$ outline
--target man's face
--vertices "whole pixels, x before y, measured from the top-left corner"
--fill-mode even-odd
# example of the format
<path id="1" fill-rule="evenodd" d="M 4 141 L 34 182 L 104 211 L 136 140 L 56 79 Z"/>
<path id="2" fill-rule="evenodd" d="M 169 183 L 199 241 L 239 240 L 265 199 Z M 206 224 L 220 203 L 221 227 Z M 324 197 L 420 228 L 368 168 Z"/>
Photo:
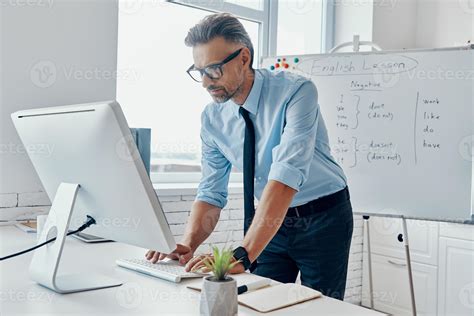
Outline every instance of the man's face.
<path id="1" fill-rule="evenodd" d="M 222 66 L 223 74 L 221 78 L 214 80 L 205 75 L 203 77 L 202 85 L 209 93 L 215 102 L 222 103 L 227 101 L 232 98 L 240 92 L 244 81 L 244 65 L 246 65 L 246 58 L 243 50 L 238 56 L 229 62 Z M 223 37 L 218 37 L 205 44 L 201 44 L 194 47 L 193 52 L 194 64 L 196 68 L 202 69 L 209 65 L 222 62 L 227 57 L 242 47 L 242 45 L 228 42 Z"/>

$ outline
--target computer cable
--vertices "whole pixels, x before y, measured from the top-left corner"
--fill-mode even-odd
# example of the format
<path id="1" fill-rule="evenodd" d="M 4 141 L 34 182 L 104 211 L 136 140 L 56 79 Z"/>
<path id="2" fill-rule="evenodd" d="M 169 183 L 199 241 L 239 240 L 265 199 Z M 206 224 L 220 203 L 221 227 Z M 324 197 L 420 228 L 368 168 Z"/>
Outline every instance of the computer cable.
<path id="1" fill-rule="evenodd" d="M 29 252 L 39 248 L 56 240 L 56 236 L 42 243 L 30 248 L 24 250 L 4 257 L 0 257 L 0 261 L 6 260 L 15 257 Z M 68 232 L 66 236 L 77 234 L 77 233 L 82 231 L 94 224 L 96 224 L 96 222 L 94 218 L 88 215 L 87 216 L 87 221 L 81 226 L 77 229 L 73 231 Z"/>

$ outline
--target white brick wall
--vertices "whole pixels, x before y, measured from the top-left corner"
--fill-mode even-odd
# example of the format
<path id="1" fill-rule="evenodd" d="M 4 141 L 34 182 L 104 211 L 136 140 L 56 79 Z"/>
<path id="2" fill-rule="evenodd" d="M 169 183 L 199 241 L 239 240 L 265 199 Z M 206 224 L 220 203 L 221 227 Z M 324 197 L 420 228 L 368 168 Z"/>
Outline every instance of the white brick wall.
<path id="1" fill-rule="evenodd" d="M 0 222 L 3 221 L 27 219 L 35 218 L 37 215 L 49 213 L 50 205 L 49 199 L 44 192 L 32 192 L 30 193 L 14 193 L 0 194 Z"/>
<path id="2" fill-rule="evenodd" d="M 235 246 L 239 245 L 243 238 L 243 195 L 239 194 L 232 194 L 226 207 L 221 213 L 219 221 L 215 230 L 205 242 L 205 243 L 198 248 L 198 252 L 208 252 L 211 244 L 221 247 L 225 245 L 230 246 Z M 50 202 L 47 196 L 44 192 L 33 192 L 29 193 L 20 193 L 0 194 L 0 220 L 7 220 L 33 218 L 37 215 L 48 213 L 50 206 Z M 345 297 L 345 301 L 360 305 L 361 301 L 362 268 L 363 221 L 361 216 L 354 216 L 354 229 L 350 255 Z M 191 209 L 195 196 L 187 195 L 181 196 L 167 196 L 159 197 L 172 232 L 178 242 L 180 241 L 184 233 L 185 225 Z"/>
<path id="3" fill-rule="evenodd" d="M 0 197 L 0 208 L 7 208 L 16 207 L 18 204 L 18 194 L 14 193 L 10 193 L 12 194 L 1 194 Z"/>
<path id="4" fill-rule="evenodd" d="M 23 193 L 18 195 L 18 205 L 16 205 L 20 207 L 25 206 L 46 206 L 51 205 L 51 203 L 46 193 L 44 192 L 34 192 L 30 193 Z"/>

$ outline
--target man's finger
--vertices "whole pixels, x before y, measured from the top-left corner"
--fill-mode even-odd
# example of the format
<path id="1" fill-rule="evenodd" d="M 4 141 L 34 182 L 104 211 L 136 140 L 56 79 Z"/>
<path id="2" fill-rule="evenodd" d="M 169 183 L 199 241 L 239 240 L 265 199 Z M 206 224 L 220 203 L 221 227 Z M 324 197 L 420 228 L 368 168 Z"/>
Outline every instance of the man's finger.
<path id="1" fill-rule="evenodd" d="M 204 259 L 200 261 L 195 264 L 190 271 L 193 272 L 195 272 L 200 269 L 205 267 L 204 263 Z"/>
<path id="2" fill-rule="evenodd" d="M 149 260 L 152 256 L 154 253 L 154 251 L 150 250 L 145 254 L 146 259 Z"/>
<path id="3" fill-rule="evenodd" d="M 150 261 L 153 263 L 156 263 L 157 262 L 160 255 L 160 254 L 159 252 L 155 252 L 153 255 L 153 256 Z"/>
<path id="4" fill-rule="evenodd" d="M 205 265 L 205 261 L 211 256 L 204 256 L 206 257 L 202 259 L 194 265 L 195 266 L 191 269 L 191 273 L 192 272 L 206 273 L 212 271 Z"/>
<path id="5" fill-rule="evenodd" d="M 149 251 L 151 252 L 147 255 L 147 260 L 151 260 L 155 254 L 157 252 L 153 251 Z"/>
<path id="6" fill-rule="evenodd" d="M 198 262 L 205 256 L 201 255 L 193 258 L 187 263 L 185 267 L 185 271 L 189 272 L 197 262 Z"/>
<path id="7" fill-rule="evenodd" d="M 193 257 L 193 254 L 190 252 L 187 253 L 179 256 L 179 263 L 184 265 L 185 264 Z"/>
<path id="8" fill-rule="evenodd" d="M 167 254 L 161 253 L 159 256 L 158 260 L 160 261 L 166 258 L 167 256 Z"/>
<path id="9" fill-rule="evenodd" d="M 202 255 L 195 257 L 189 261 L 187 265 L 185 270 L 187 271 L 191 271 L 195 265 L 201 262 L 203 265 L 204 260 L 207 260 L 207 258 L 212 257 L 208 254 L 204 255 Z"/>

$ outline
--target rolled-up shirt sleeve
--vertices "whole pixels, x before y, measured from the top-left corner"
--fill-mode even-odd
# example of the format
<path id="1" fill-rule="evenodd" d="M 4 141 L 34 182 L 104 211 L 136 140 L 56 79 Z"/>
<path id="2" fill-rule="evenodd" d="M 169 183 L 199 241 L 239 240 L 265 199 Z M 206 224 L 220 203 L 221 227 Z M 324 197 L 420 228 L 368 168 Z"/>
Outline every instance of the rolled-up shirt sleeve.
<path id="1" fill-rule="evenodd" d="M 286 115 L 285 124 L 279 145 L 275 146 L 272 150 L 272 163 L 269 174 L 268 180 L 274 180 L 282 183 L 298 191 L 307 180 L 312 159 L 314 154 L 318 121 L 320 114 L 318 102 L 318 95 L 316 87 L 310 80 L 301 85 L 289 101 L 286 110 Z"/>
<path id="2" fill-rule="evenodd" d="M 203 201 L 220 208 L 224 208 L 227 203 L 229 179 L 232 165 L 224 155 L 222 154 L 217 146 L 208 134 L 207 129 L 209 122 L 206 111 L 204 111 L 201 118 L 202 124 L 200 136 L 202 144 L 202 155 L 201 159 L 202 175 L 197 194 L 196 200 Z"/>

